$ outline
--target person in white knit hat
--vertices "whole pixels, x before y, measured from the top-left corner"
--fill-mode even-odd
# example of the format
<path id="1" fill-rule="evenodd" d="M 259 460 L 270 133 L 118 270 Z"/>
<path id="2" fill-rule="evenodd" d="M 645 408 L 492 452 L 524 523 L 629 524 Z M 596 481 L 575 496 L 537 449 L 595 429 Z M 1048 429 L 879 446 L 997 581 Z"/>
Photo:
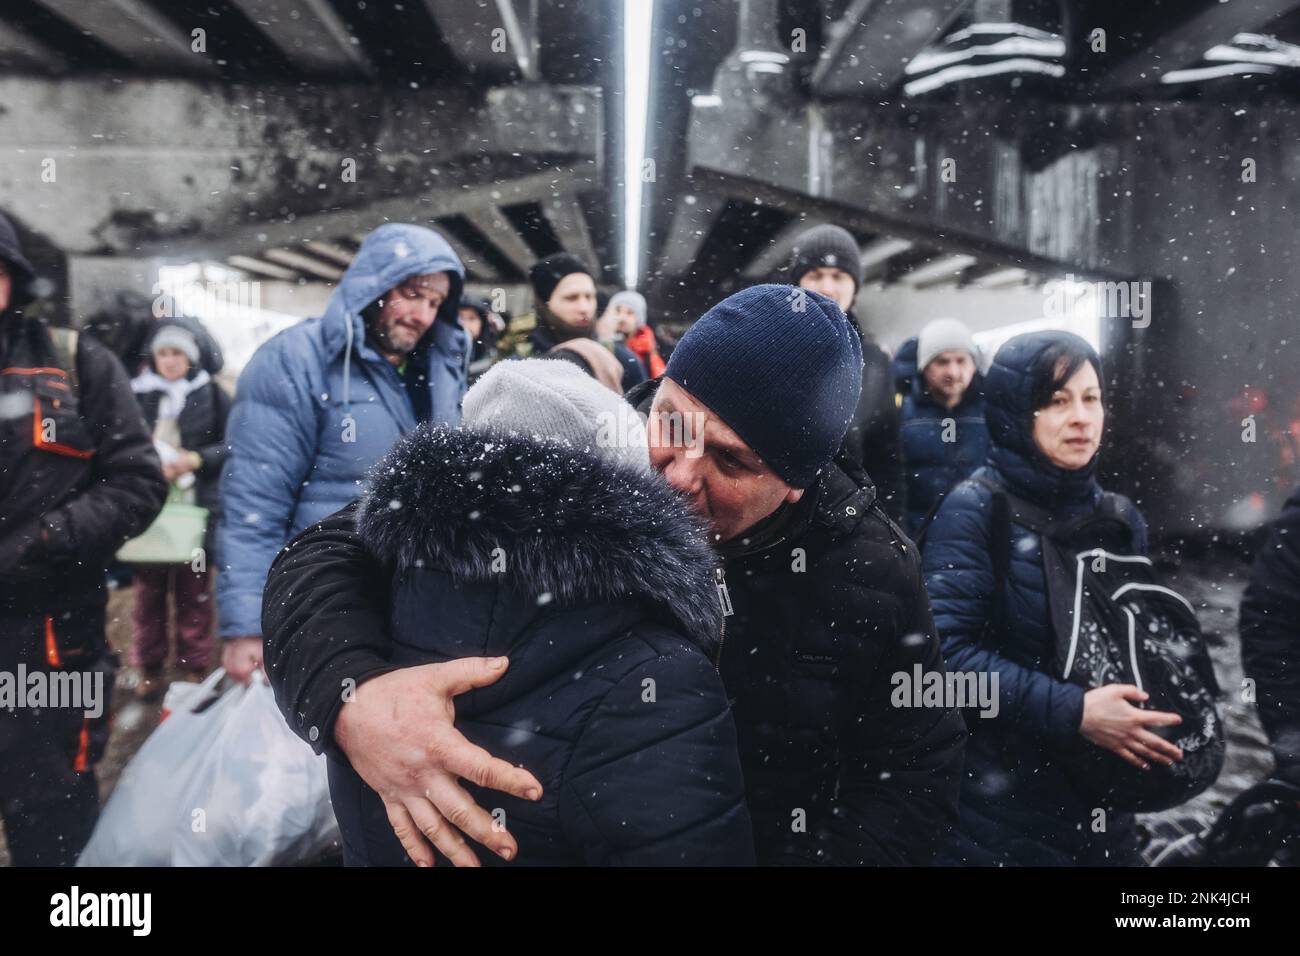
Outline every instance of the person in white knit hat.
<path id="1" fill-rule="evenodd" d="M 468 740 L 546 782 L 536 801 L 493 793 L 518 844 L 497 848 L 501 858 L 536 865 L 746 865 L 755 857 L 731 710 L 710 656 L 722 631 L 722 611 L 715 592 L 713 556 L 703 526 L 661 476 L 650 470 L 644 426 L 631 405 L 571 364 L 529 358 L 495 365 L 467 392 L 461 429 L 425 424 L 401 440 L 374 470 L 371 487 L 357 509 L 356 527 L 369 549 L 391 569 L 391 672 L 473 656 L 509 658 L 508 670 L 493 683 L 456 700 L 456 726 Z M 430 782 L 426 802 L 387 799 L 364 783 L 366 742 L 347 741 L 351 762 L 328 749 L 331 793 L 348 865 L 433 865 L 436 851 L 423 838 L 437 831 L 437 859 L 461 859 L 463 848 L 441 842 L 454 828 L 437 826 L 438 782 Z M 396 720 L 388 733 L 407 733 Z"/>
<path id="2" fill-rule="evenodd" d="M 910 393 L 904 395 L 900 413 L 900 437 L 906 487 L 905 530 L 914 536 L 947 493 L 983 463 L 990 441 L 985 423 L 978 350 L 968 326 L 954 318 L 938 318 L 921 328 L 917 346 L 917 370 Z"/>

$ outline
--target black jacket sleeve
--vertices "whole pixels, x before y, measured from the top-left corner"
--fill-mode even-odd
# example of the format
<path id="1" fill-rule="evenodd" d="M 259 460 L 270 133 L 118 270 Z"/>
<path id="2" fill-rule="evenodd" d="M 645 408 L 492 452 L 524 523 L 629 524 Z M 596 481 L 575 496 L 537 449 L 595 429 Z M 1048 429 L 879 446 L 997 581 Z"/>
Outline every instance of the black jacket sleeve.
<path id="1" fill-rule="evenodd" d="M 206 477 L 218 477 L 230 451 L 224 438 L 232 401 L 223 388 L 214 381 L 210 385 L 212 392 L 213 412 L 212 441 L 191 450 L 198 454 L 201 460 L 200 475 Z"/>
<path id="2" fill-rule="evenodd" d="M 345 690 L 377 675 L 396 669 L 388 660 L 391 646 L 388 606 L 392 571 L 371 555 L 355 529 L 355 503 L 303 531 L 281 550 L 269 570 L 262 606 L 264 665 L 278 705 L 290 726 L 319 753 L 328 752 L 346 764 L 346 758 L 333 742 L 333 727 Z"/>
<path id="3" fill-rule="evenodd" d="M 1280 775 L 1300 782 L 1300 488 L 1289 498 L 1258 556 L 1240 608 L 1240 629 L 1244 673 L 1255 681 L 1257 705 L 1261 721 L 1271 740 Z"/>
<path id="4" fill-rule="evenodd" d="M 78 388 L 81 413 L 93 437 L 95 453 L 91 460 L 91 486 L 42 518 L 46 555 L 57 558 L 111 555 L 123 543 L 144 531 L 160 511 L 168 491 L 159 460 L 124 368 L 110 350 L 88 335 L 78 338 L 77 359 Z"/>
<path id="5" fill-rule="evenodd" d="M 720 677 L 702 653 L 682 646 L 675 650 L 666 648 L 613 685 L 586 722 L 565 771 L 560 800 L 561 821 L 570 839 L 582 849 L 589 865 L 660 866 L 700 866 L 753 865 L 755 858 L 751 820 L 746 806 L 734 724 Z"/>

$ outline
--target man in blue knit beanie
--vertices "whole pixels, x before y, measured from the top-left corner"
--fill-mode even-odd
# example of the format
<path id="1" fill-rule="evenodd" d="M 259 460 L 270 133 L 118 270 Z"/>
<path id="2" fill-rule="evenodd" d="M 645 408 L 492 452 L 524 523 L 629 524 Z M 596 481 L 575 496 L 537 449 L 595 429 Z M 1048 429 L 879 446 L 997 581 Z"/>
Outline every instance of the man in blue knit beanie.
<path id="1" fill-rule="evenodd" d="M 863 362 L 860 338 L 834 300 L 789 285 L 763 285 L 740 291 L 712 308 L 689 329 L 672 353 L 664 377 L 631 390 L 627 399 L 647 414 L 651 464 L 709 521 L 720 562 L 717 585 L 726 616 L 717 663 L 733 708 L 758 860 L 764 864 L 920 864 L 928 861 L 939 837 L 954 823 L 965 736 L 963 718 L 947 699 L 916 707 L 896 693 L 899 676 L 944 675 L 944 667 L 915 547 L 883 511 L 869 482 L 860 486 L 833 462 L 859 401 Z"/>
<path id="2" fill-rule="evenodd" d="M 785 503 L 794 504 L 831 462 L 847 430 L 860 393 L 863 360 L 860 340 L 835 302 L 819 294 L 791 286 L 760 285 L 737 292 L 709 310 L 684 335 L 670 358 L 650 422 L 650 436 L 661 433 L 661 453 L 666 454 L 678 434 L 686 441 L 699 436 L 692 424 L 711 417 L 717 430 L 748 447 L 741 456 L 757 466 L 719 483 L 671 479 L 711 523 L 718 540 L 727 540 Z M 703 469 L 692 469 L 692 477 L 703 477 Z M 674 433 L 678 420 L 685 426 Z"/>

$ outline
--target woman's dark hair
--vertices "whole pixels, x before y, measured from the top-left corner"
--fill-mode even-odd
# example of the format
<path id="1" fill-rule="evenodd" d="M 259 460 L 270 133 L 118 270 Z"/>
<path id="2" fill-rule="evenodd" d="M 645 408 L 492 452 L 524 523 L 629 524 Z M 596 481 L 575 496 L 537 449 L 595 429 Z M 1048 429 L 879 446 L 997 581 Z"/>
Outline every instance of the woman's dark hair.
<path id="1" fill-rule="evenodd" d="M 1086 361 L 1092 365 L 1101 384 L 1101 369 L 1095 353 L 1083 341 L 1071 337 L 1048 347 L 1041 353 L 1032 370 L 1031 387 L 1031 407 L 1036 410 L 1048 406 L 1055 392 L 1062 388 Z"/>

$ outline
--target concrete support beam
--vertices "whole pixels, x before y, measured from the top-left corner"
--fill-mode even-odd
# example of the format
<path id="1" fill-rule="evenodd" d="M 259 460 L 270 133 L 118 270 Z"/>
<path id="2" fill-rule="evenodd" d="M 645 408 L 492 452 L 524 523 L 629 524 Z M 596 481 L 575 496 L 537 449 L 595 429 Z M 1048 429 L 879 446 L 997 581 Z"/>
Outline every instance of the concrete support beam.
<path id="1" fill-rule="evenodd" d="M 346 269 L 351 263 L 354 257 L 354 253 L 332 242 L 320 240 L 313 240 L 304 243 L 304 248 L 309 252 L 318 257 L 334 263 Z"/>
<path id="2" fill-rule="evenodd" d="M 861 257 L 864 274 L 864 282 L 883 275 L 888 271 L 888 263 L 893 257 L 910 251 L 915 243 L 907 239 L 879 239 L 861 247 Z"/>
<path id="3" fill-rule="evenodd" d="M 977 262 L 976 257 L 970 255 L 958 254 L 939 258 L 909 270 L 900 276 L 898 281 L 904 285 L 916 288 L 922 288 L 932 284 L 951 281 L 955 282 L 963 270 Z"/>
<path id="4" fill-rule="evenodd" d="M 824 222 L 818 219 L 801 217 L 789 223 L 775 234 L 769 242 L 768 246 L 757 254 L 744 269 L 745 276 L 756 281 L 769 281 L 790 256 L 793 244 L 800 234 Z"/>
<path id="5" fill-rule="evenodd" d="M 463 216 L 503 254 L 519 272 L 525 274 L 538 257 L 522 238 L 512 222 L 508 219 L 498 206 L 488 206 L 464 211 Z"/>
<path id="6" fill-rule="evenodd" d="M 473 276 L 485 282 L 498 282 L 501 278 L 500 272 L 486 259 L 459 240 L 452 232 L 434 225 L 434 227 L 452 247 L 469 273 Z M 365 238 L 361 235 L 358 241 Z"/>
<path id="7" fill-rule="evenodd" d="M 274 263 L 329 282 L 335 282 L 342 277 L 344 270 L 314 257 L 290 250 L 280 249 L 268 249 L 262 254 L 264 258 Z"/>
<path id="8" fill-rule="evenodd" d="M 812 75 L 813 89 L 822 97 L 845 96 L 875 98 L 888 94 L 900 84 L 907 64 L 923 49 L 942 35 L 966 0 L 853 0 L 845 14 L 831 25 L 827 42 Z"/>
<path id="9" fill-rule="evenodd" d="M 58 74 L 66 71 L 68 67 L 66 59 L 32 36 L 9 24 L 0 21 L 0 69 L 13 72 L 34 72 L 40 74 Z"/>
<path id="10" fill-rule="evenodd" d="M 286 56 L 289 60 L 306 73 L 336 76 L 374 76 L 375 70 L 362 47 L 327 0 L 231 0 Z"/>
<path id="11" fill-rule="evenodd" d="M 506 78 L 513 75 L 530 82 L 538 82 L 538 33 L 536 4 L 528 0 L 424 0 L 424 4 L 437 23 L 447 42 L 456 52 L 458 60 L 476 72 Z"/>
<path id="12" fill-rule="evenodd" d="M 1208 6 L 1185 22 L 1156 34 L 1151 45 L 1126 58 L 1101 78 L 1095 89 L 1098 94 L 1105 95 L 1158 84 L 1163 74 L 1186 67 L 1197 60 L 1214 44 L 1230 42 L 1236 33 L 1256 30 L 1297 7 L 1296 0 L 1221 0 Z"/>
<path id="13" fill-rule="evenodd" d="M 193 39 L 142 0 L 37 0 L 41 5 L 135 64 L 146 69 L 213 75 L 218 72 L 216 63 L 204 52 L 196 52 L 192 49 Z"/>
<path id="14" fill-rule="evenodd" d="M 264 260 L 242 255 L 232 255 L 227 258 L 227 263 L 232 267 L 248 273 L 273 279 L 290 281 L 297 280 L 300 276 L 299 271 L 275 265 Z"/>
<path id="15" fill-rule="evenodd" d="M 554 231 L 567 251 L 583 260 L 591 268 L 595 269 L 598 279 L 602 270 L 602 265 L 596 252 L 588 223 L 575 193 L 555 195 L 551 200 L 542 202 L 542 208 Z"/>
<path id="16" fill-rule="evenodd" d="M 600 91 L 586 88 L 550 87 L 489 92 L 485 98 L 468 89 L 378 91 L 360 86 L 205 84 L 181 80 L 44 79 L 0 77 L 0 206 L 29 221 L 69 252 L 126 253 L 148 246 L 151 255 L 211 245 L 211 239 L 242 230 L 286 234 L 257 244 L 286 246 L 372 228 L 384 219 L 366 218 L 370 209 L 401 222 L 431 211 L 426 197 L 496 187 L 506 205 L 513 190 L 497 183 L 527 181 L 535 191 L 524 198 L 549 197 L 548 179 L 562 180 L 571 192 L 601 186 Z M 354 221 L 326 233 L 295 229 L 301 218 L 361 211 Z M 248 253 L 248 248 L 226 248 L 221 254 Z"/>
<path id="17" fill-rule="evenodd" d="M 715 224 L 725 205 L 725 199 L 715 194 L 697 191 L 678 195 L 675 201 L 676 207 L 659 271 L 668 276 L 682 275 L 688 272 L 695 262 L 702 246 Z"/>

